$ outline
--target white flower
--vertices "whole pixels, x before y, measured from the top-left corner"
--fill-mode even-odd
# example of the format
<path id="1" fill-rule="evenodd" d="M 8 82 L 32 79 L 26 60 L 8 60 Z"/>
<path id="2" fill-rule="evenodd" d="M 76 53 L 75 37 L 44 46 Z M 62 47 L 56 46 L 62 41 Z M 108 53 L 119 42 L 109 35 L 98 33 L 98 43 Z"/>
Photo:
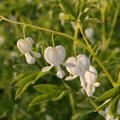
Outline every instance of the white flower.
<path id="1" fill-rule="evenodd" d="M 112 116 L 108 114 L 106 116 L 106 120 L 115 120 L 114 116 Z"/>
<path id="2" fill-rule="evenodd" d="M 88 28 L 85 30 L 85 34 L 88 39 L 92 39 L 93 37 L 94 32 L 93 28 Z"/>
<path id="3" fill-rule="evenodd" d="M 73 30 L 75 30 L 76 26 L 77 25 L 73 22 L 70 22 L 72 26 Z"/>
<path id="4" fill-rule="evenodd" d="M 66 14 L 62 12 L 59 14 L 59 19 L 61 23 L 62 27 L 63 25 L 64 27 L 65 21 L 62 17 Z"/>
<path id="5" fill-rule="evenodd" d="M 88 96 L 92 96 L 95 90 L 95 87 L 98 87 L 100 85 L 97 81 L 96 83 L 97 76 L 97 72 L 95 68 L 94 67 L 90 65 L 89 70 L 85 72 L 84 76 L 81 76 L 80 81 L 81 79 L 81 85 L 84 89 Z"/>
<path id="6" fill-rule="evenodd" d="M 44 52 L 44 56 L 46 61 L 51 65 L 46 67 L 45 66 L 42 70 L 42 72 L 50 71 L 49 70 L 54 66 L 56 66 L 58 71 L 57 74 L 57 75 L 59 78 L 63 78 L 65 74 L 63 70 L 61 68 L 62 63 L 64 66 L 64 62 L 63 64 L 66 54 L 66 52 L 63 46 L 56 46 L 55 48 L 53 47 L 47 47 Z"/>
<path id="7" fill-rule="evenodd" d="M 4 37 L 0 37 L 0 44 L 2 45 L 5 41 Z"/>
<path id="8" fill-rule="evenodd" d="M 92 96 L 95 90 L 95 87 L 98 87 L 100 85 L 97 81 L 96 83 L 97 76 L 97 72 L 96 69 L 92 66 L 90 65 L 90 61 L 88 57 L 82 54 L 78 55 L 75 59 L 75 57 L 69 57 L 66 62 L 66 63 L 70 63 L 74 64 L 74 67 L 68 66 L 66 66 L 67 71 L 72 75 L 70 77 L 69 75 L 66 79 L 65 77 L 65 80 L 72 80 L 79 76 L 80 77 L 81 85 L 87 94 L 88 96 Z"/>
<path id="9" fill-rule="evenodd" d="M 33 45 L 33 41 L 31 37 L 27 37 L 26 39 L 20 39 L 20 40 L 18 40 L 18 42 L 17 42 L 17 46 L 21 53 L 24 54 L 26 58 L 26 60 L 28 64 L 34 64 L 35 63 L 35 57 L 40 58 L 41 56 L 40 53 L 32 51 L 32 45 Z M 32 56 L 32 55 L 34 55 Z M 33 57 L 33 56 L 35 56 Z"/>
<path id="10" fill-rule="evenodd" d="M 68 64 L 72 63 L 74 66 L 75 67 L 71 66 L 68 66 L 70 65 L 66 66 L 67 71 L 72 75 L 68 77 L 64 80 L 72 80 L 76 78 L 78 76 L 83 76 L 85 74 L 86 70 L 88 70 L 90 65 L 90 61 L 88 57 L 82 54 L 81 54 L 76 57 L 69 57 L 66 62 L 67 64 L 70 63 Z"/>

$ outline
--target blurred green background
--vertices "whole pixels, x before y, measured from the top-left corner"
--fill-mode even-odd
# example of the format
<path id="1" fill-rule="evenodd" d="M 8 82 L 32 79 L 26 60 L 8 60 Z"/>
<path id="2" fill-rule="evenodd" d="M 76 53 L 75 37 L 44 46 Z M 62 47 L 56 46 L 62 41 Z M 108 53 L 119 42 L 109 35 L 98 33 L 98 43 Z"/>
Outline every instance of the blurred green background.
<path id="1" fill-rule="evenodd" d="M 32 99 L 37 93 L 35 91 L 32 86 L 24 93 L 20 99 L 15 100 L 15 96 L 16 88 L 12 82 L 19 73 L 19 71 L 16 71 L 13 67 L 14 65 L 19 64 L 26 63 L 24 56 L 21 55 L 17 48 L 16 43 L 18 39 L 23 38 L 22 31 L 22 26 L 8 23 L 2 20 L 0 23 L 0 120 L 71 120 L 72 112 L 70 104 L 69 97 L 67 96 L 56 102 L 52 102 L 52 101 L 42 105 L 37 105 L 32 107 L 28 107 L 28 105 Z M 0 15 L 4 16 L 11 20 L 24 22 L 30 24 L 32 24 L 50 29 L 67 33 L 74 36 L 74 30 L 71 25 L 70 21 L 66 21 L 63 27 L 60 20 L 59 15 L 62 11 L 59 6 L 57 0 L 0 0 Z M 102 23 L 98 24 L 90 23 L 84 24 L 83 28 L 85 29 L 91 27 L 94 29 L 94 42 L 89 41 L 94 49 L 95 52 L 99 47 L 97 55 L 104 64 L 107 69 L 110 73 L 114 80 L 117 81 L 119 70 L 120 72 L 120 10 L 116 22 L 115 29 L 114 27 L 112 38 L 108 48 L 104 52 L 101 45 L 102 27 Z M 80 95 L 74 94 L 76 106 L 77 115 L 77 120 L 103 120 L 105 119 L 96 112 L 93 112 L 93 106 L 89 102 L 85 95 L 80 91 Z M 39 52 L 43 54 L 44 49 L 48 46 L 52 46 L 51 39 L 51 34 L 41 31 L 33 29 L 26 27 L 26 36 L 33 38 L 34 42 L 34 49 Z M 105 22 L 104 24 L 106 28 L 106 43 L 109 36 L 110 31 L 112 28 L 113 19 L 117 9 L 117 4 L 114 4 L 115 0 L 107 0 L 107 7 L 105 13 Z M 108 81 L 106 76 L 95 60 L 91 57 L 92 64 L 95 66 L 98 71 L 99 75 L 98 80 L 102 85 L 96 89 L 95 96 L 101 96 L 104 92 L 112 87 Z M 73 41 L 61 36 L 55 35 L 54 37 L 56 45 L 63 45 L 67 52 L 67 57 L 73 55 L 72 48 Z M 61 85 L 61 80 L 54 76 L 46 75 L 35 84 L 42 83 L 50 83 Z M 73 80 L 75 81 L 65 82 L 75 91 L 79 91 L 80 86 L 79 85 L 79 79 Z M 93 7 L 89 12 L 89 16 L 94 17 L 101 19 L 101 15 L 99 9 Z M 41 71 L 42 66 L 46 66 L 43 56 L 42 59 L 38 59 L 36 65 Z M 89 53 L 80 46 L 78 44 L 77 49 L 77 54 L 84 53 L 89 56 Z M 79 34 L 79 39 L 83 41 L 81 34 Z"/>

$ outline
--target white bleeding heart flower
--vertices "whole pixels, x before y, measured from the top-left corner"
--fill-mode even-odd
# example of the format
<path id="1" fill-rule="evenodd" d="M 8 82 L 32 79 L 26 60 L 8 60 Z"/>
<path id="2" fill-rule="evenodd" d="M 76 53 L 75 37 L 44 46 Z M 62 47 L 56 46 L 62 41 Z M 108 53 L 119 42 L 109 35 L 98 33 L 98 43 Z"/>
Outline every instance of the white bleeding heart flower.
<path id="1" fill-rule="evenodd" d="M 59 15 L 59 17 L 58 17 L 60 21 L 62 26 L 64 26 L 65 22 L 65 20 L 61 17 L 65 16 L 65 13 L 61 12 Z"/>
<path id="2" fill-rule="evenodd" d="M 80 77 L 81 83 L 81 85 L 84 89 L 88 96 L 92 96 L 95 91 L 95 87 L 97 87 L 101 84 L 98 82 L 96 82 L 97 76 L 98 76 L 97 73 L 96 69 L 92 66 L 90 64 L 89 70 L 85 72 L 84 76 L 82 76 Z"/>
<path id="3" fill-rule="evenodd" d="M 72 63 L 74 66 L 75 67 L 71 66 L 68 66 L 70 65 L 66 66 L 67 71 L 73 76 L 71 76 L 68 77 L 64 80 L 72 80 L 76 78 L 78 76 L 84 76 L 85 72 L 89 69 L 90 63 L 90 61 L 88 57 L 83 54 L 81 54 L 76 57 L 69 57 L 66 62 L 68 65 L 68 63 Z"/>
<path id="4" fill-rule="evenodd" d="M 92 39 L 93 37 L 94 32 L 93 28 L 89 28 L 85 29 L 85 34 L 88 39 Z"/>
<path id="5" fill-rule="evenodd" d="M 33 41 L 31 37 L 27 37 L 26 39 L 22 39 L 18 40 L 17 45 L 17 46 L 21 53 L 25 55 L 27 63 L 30 64 L 34 64 L 35 62 L 35 57 L 40 58 L 41 57 L 40 53 L 32 51 L 32 49 Z"/>
<path id="6" fill-rule="evenodd" d="M 45 66 L 42 70 L 42 72 L 44 72 L 49 71 L 52 67 L 56 66 L 58 71 L 57 74 L 57 75 L 59 78 L 63 78 L 65 74 L 63 70 L 61 69 L 61 65 L 64 65 L 64 62 L 63 64 L 66 54 L 66 52 L 63 46 L 57 46 L 55 47 L 47 47 L 44 52 L 44 56 L 46 61 L 51 65 L 46 67 Z"/>

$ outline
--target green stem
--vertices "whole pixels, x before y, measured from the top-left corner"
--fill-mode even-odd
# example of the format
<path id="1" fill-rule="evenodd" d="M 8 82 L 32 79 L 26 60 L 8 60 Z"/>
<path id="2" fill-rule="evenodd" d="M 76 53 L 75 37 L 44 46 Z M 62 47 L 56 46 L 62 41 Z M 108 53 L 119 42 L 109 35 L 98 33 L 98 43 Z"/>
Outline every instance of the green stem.
<path id="1" fill-rule="evenodd" d="M 72 40 L 75 40 L 74 37 L 71 36 L 65 33 L 63 33 L 55 31 L 41 27 L 39 27 L 34 25 L 28 24 L 22 22 L 18 22 L 10 20 L 2 16 L 0 16 L 1 19 L 10 23 L 21 25 L 25 25 L 25 26 L 40 30 L 52 33 L 62 36 L 66 37 Z M 85 42 L 83 42 L 78 39 L 76 39 L 76 43 L 80 44 L 82 47 L 89 51 L 89 52 L 95 59 L 99 65 L 103 70 L 108 78 L 108 79 L 113 86 L 113 82 L 114 82 L 111 76 L 107 70 L 99 59 L 95 54 L 91 47 L 88 46 L 90 45 L 85 46 L 87 45 L 83 43 Z M 80 30 L 85 41 L 87 42 L 87 40 L 83 32 L 82 27 L 80 27 L 80 24 L 79 26 L 81 29 Z"/>
<path id="2" fill-rule="evenodd" d="M 78 24 L 77 26 L 78 22 L 76 25 L 74 36 L 74 42 L 73 40 L 74 44 L 73 42 L 73 47 L 75 58 L 77 55 L 76 45 L 76 41 L 78 34 Z"/>
<path id="3" fill-rule="evenodd" d="M 75 111 L 75 106 L 74 97 L 72 92 L 69 93 L 69 97 L 71 105 L 71 107 L 74 115 Z M 71 89 L 62 79 L 61 81 L 66 88 L 70 91 L 71 91 Z"/>
<path id="4" fill-rule="evenodd" d="M 77 55 L 76 44 L 76 40 L 78 37 L 79 27 L 78 26 L 79 22 L 79 18 L 81 13 L 80 11 L 76 22 L 74 37 L 74 42 L 73 46 L 75 58 Z"/>
<path id="5" fill-rule="evenodd" d="M 25 33 L 25 28 L 26 26 L 24 24 L 23 29 L 23 38 L 25 39 L 26 38 Z"/>
<path id="6" fill-rule="evenodd" d="M 98 107 L 96 104 L 92 99 L 88 98 L 87 97 L 88 100 L 95 109 Z"/>
<path id="7" fill-rule="evenodd" d="M 52 43 L 54 48 L 55 48 L 54 37 L 54 32 L 52 35 Z"/>

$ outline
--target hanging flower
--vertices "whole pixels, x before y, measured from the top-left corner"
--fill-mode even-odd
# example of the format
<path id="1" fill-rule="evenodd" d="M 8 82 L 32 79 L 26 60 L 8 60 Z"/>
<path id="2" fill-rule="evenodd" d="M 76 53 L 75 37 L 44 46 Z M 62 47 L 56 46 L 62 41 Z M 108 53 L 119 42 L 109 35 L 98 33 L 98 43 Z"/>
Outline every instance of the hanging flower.
<path id="1" fill-rule="evenodd" d="M 58 17 L 62 26 L 64 26 L 65 22 L 65 20 L 61 17 L 65 16 L 65 13 L 61 12 L 60 14 L 59 12 L 59 17 Z"/>
<path id="2" fill-rule="evenodd" d="M 81 85 L 87 94 L 88 96 L 92 96 L 95 90 L 95 87 L 98 87 L 100 85 L 97 81 L 96 83 L 97 76 L 97 72 L 96 69 L 92 66 L 90 65 L 90 61 L 88 57 L 82 54 L 78 55 L 75 59 L 75 57 L 69 57 L 66 62 L 67 63 L 71 63 L 75 65 L 74 67 L 67 66 L 66 68 L 67 70 L 71 75 L 64 79 L 67 80 L 72 80 L 79 76 L 80 77 Z"/>
<path id="3" fill-rule="evenodd" d="M 81 85 L 84 89 L 88 96 L 92 96 L 95 90 L 95 87 L 97 87 L 101 84 L 98 82 L 96 82 L 97 76 L 98 76 L 97 73 L 96 69 L 92 66 L 90 64 L 89 70 L 85 72 L 84 76 L 82 76 L 80 77 L 81 83 Z"/>
<path id="4" fill-rule="evenodd" d="M 88 39 L 92 39 L 93 37 L 94 32 L 93 28 L 89 28 L 85 29 L 85 34 Z"/>
<path id="5" fill-rule="evenodd" d="M 42 72 L 44 72 L 49 71 L 52 67 L 56 66 L 57 68 L 57 75 L 59 78 L 63 78 L 65 74 L 65 72 L 61 69 L 61 65 L 64 64 L 64 62 L 63 64 L 66 54 L 66 52 L 63 46 L 58 46 L 54 47 L 47 47 L 44 52 L 44 56 L 46 61 L 51 65 L 46 67 L 45 66 L 42 70 Z"/>
<path id="6" fill-rule="evenodd" d="M 86 70 L 88 70 L 90 65 L 90 61 L 88 57 L 82 54 L 81 54 L 76 57 L 69 57 L 66 62 L 68 65 L 68 63 L 72 63 L 74 66 L 75 67 L 71 66 L 73 67 L 69 66 L 66 66 L 67 71 L 72 75 L 70 76 L 69 76 L 64 80 L 72 80 L 76 78 L 78 76 L 83 76 L 85 74 Z"/>
<path id="7" fill-rule="evenodd" d="M 27 37 L 26 39 L 22 39 L 18 40 L 17 45 L 17 46 L 21 53 L 25 55 L 27 63 L 30 64 L 34 64 L 35 62 L 35 57 L 40 58 L 41 57 L 40 53 L 32 51 L 32 49 L 33 41 L 31 37 Z"/>

